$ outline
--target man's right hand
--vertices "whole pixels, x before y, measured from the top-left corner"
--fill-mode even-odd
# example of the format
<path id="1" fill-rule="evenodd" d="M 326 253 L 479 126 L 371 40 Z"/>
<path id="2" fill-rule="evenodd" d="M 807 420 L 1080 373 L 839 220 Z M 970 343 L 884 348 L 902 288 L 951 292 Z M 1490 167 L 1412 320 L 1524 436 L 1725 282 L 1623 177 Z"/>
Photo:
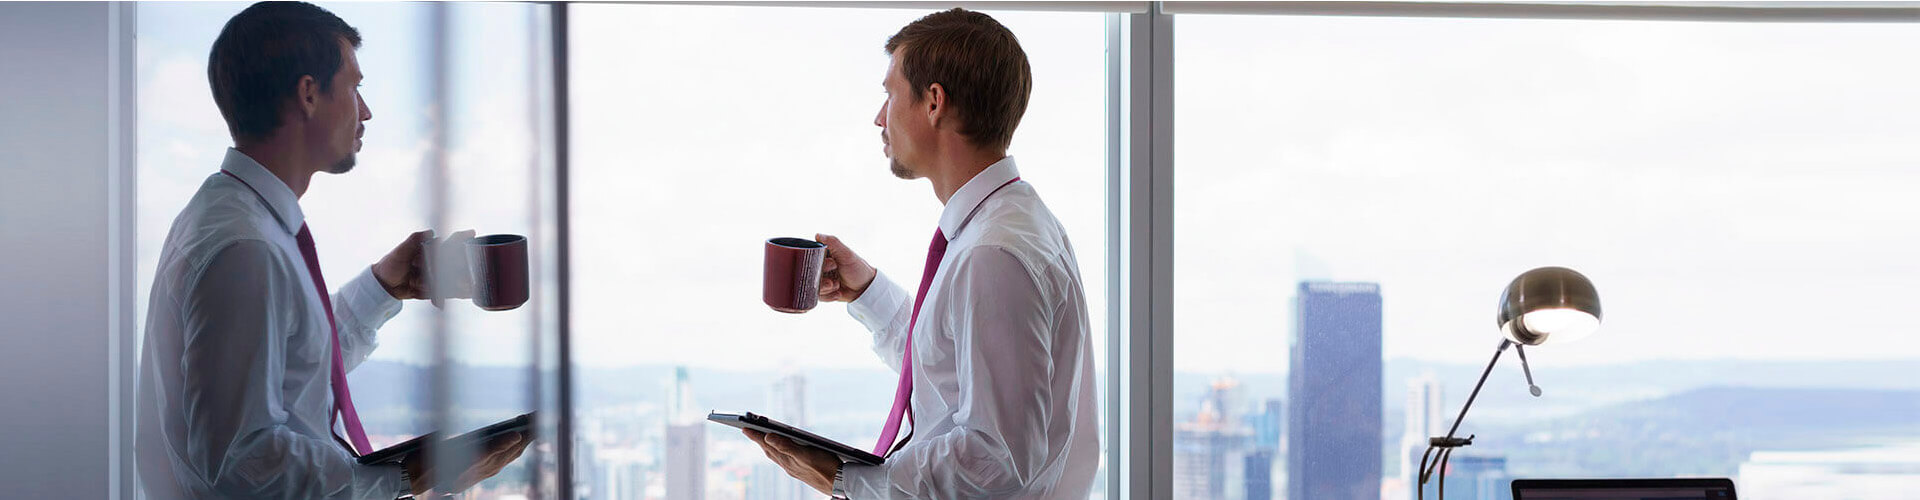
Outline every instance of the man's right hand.
<path id="1" fill-rule="evenodd" d="M 521 431 L 496 436 L 488 442 L 485 449 L 477 450 L 482 455 L 453 481 L 450 493 L 458 493 L 496 474 L 519 457 L 531 440 Z M 416 452 L 402 462 L 411 481 L 410 490 L 415 496 L 425 496 L 435 485 L 437 473 L 427 453 Z"/>
<path id="2" fill-rule="evenodd" d="M 819 300 L 829 302 L 853 302 L 870 286 L 877 274 L 876 270 L 851 250 L 835 236 L 823 234 L 816 234 L 816 239 L 827 246 L 826 256 L 822 265 L 821 282 L 819 288 Z"/>

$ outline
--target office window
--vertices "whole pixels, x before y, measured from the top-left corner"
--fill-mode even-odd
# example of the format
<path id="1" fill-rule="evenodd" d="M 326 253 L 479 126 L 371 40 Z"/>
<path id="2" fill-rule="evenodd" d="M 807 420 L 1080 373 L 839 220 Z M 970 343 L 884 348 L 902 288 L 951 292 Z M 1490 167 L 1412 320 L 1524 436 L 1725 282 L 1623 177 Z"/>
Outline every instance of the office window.
<path id="1" fill-rule="evenodd" d="M 914 288 L 941 208 L 924 181 L 905 182 L 890 176 L 873 119 L 884 99 L 885 38 L 930 10 L 610 5 L 576 5 L 571 12 L 573 275 L 577 442 L 576 495 L 592 499 L 807 498 L 817 496 L 769 463 L 757 447 L 734 430 L 704 422 L 708 409 L 752 410 L 857 446 L 872 445 L 890 407 L 896 375 L 869 349 L 871 336 L 836 303 L 797 315 L 774 312 L 760 302 L 763 241 L 772 237 L 835 234 L 903 287 Z M 1105 47 L 1103 14 L 990 12 L 1018 35 L 1032 62 L 1034 96 L 1009 152 L 1070 233 L 1085 284 L 1097 358 L 1105 349 Z"/>
<path id="2" fill-rule="evenodd" d="M 435 6 L 425 4 L 325 3 L 324 7 L 357 28 L 364 41 L 357 55 L 366 78 L 360 91 L 372 113 L 355 169 L 344 175 L 316 175 L 301 204 L 315 238 L 323 274 L 336 290 L 400 243 L 409 234 L 438 222 L 440 235 L 461 229 L 529 236 L 534 299 L 512 312 L 483 312 L 461 299 L 441 309 L 413 300 L 380 330 L 380 348 L 347 376 L 359 412 L 374 447 L 391 445 L 434 428 L 440 414 L 456 428 L 469 428 L 551 405 L 551 364 L 553 277 L 549 80 L 544 42 L 545 7 L 527 4 L 469 4 L 446 6 L 447 44 L 434 43 Z M 203 181 L 216 174 L 231 140 L 208 87 L 207 54 L 222 26 L 248 3 L 159 3 L 138 5 L 137 324 L 144 326 L 155 268 L 172 222 Z M 552 443 L 542 440 L 509 469 L 469 491 L 468 499 L 525 497 L 538 476 L 552 489 Z M 444 142 L 436 142 L 430 108 L 435 104 L 432 69 L 438 58 L 446 67 Z M 446 321 L 448 340 L 442 351 L 431 339 L 437 315 Z M 436 368 L 451 374 L 445 393 L 436 395 L 432 380 Z M 447 158 L 445 176 L 432 172 L 436 150 Z"/>
<path id="3" fill-rule="evenodd" d="M 1181 15 L 1176 19 L 1177 229 L 1174 497 L 1220 499 L 1412 498 L 1411 473 L 1424 437 L 1444 434 L 1496 344 L 1495 303 L 1507 281 L 1534 266 L 1565 265 L 1591 276 L 1602 297 L 1606 320 L 1597 336 L 1527 351 L 1544 397 L 1530 398 L 1512 352 L 1496 368 L 1460 432 L 1480 437 L 1455 456 L 1447 485 L 1456 498 L 1499 498 L 1514 477 L 1730 476 L 1755 498 L 1897 498 L 1920 476 L 1909 458 L 1920 436 L 1915 415 L 1920 348 L 1899 312 L 1916 300 L 1919 206 L 1911 201 L 1920 177 L 1920 71 L 1906 61 L 1920 48 L 1920 33 L 1909 24 L 1809 24 L 1423 19 Z"/>

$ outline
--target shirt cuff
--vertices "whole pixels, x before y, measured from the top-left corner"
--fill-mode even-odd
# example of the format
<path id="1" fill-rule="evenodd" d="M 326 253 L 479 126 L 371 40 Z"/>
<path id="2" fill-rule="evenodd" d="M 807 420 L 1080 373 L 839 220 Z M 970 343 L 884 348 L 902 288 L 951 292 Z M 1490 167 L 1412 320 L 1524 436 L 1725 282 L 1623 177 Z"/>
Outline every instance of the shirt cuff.
<path id="1" fill-rule="evenodd" d="M 889 493 L 893 488 L 884 465 L 876 466 L 848 463 L 841 468 L 842 487 L 850 499 L 883 499 L 893 497 Z"/>
<path id="2" fill-rule="evenodd" d="M 865 291 L 855 300 L 849 303 L 847 310 L 850 315 L 865 326 L 871 331 L 878 332 L 885 331 L 906 304 L 904 290 L 894 283 L 882 272 L 876 271 L 875 278 Z"/>
<path id="3" fill-rule="evenodd" d="M 397 486 L 395 494 L 395 498 L 399 498 L 408 496 L 412 494 L 411 485 L 404 475 L 404 465 L 397 465 L 389 467 L 391 469 L 388 473 Z"/>
<path id="4" fill-rule="evenodd" d="M 401 301 L 391 296 L 380 283 L 369 266 L 342 289 L 340 294 L 353 316 L 363 322 L 362 326 L 370 329 L 375 328 L 399 313 L 403 305 Z"/>
<path id="5" fill-rule="evenodd" d="M 356 464 L 354 472 L 357 477 L 356 482 L 361 483 L 360 495 L 366 495 L 372 498 L 387 498 L 390 493 L 392 498 L 400 498 L 412 494 L 411 485 L 406 481 L 402 472 L 403 466 L 396 464 L 362 465 Z"/>

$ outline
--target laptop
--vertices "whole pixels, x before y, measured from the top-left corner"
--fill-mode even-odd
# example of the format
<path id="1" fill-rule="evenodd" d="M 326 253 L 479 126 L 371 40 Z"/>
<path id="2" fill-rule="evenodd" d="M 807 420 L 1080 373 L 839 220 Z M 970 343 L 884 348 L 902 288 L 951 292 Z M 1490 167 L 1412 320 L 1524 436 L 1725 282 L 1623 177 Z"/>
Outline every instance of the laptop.
<path id="1" fill-rule="evenodd" d="M 1737 500 L 1734 485 L 1729 478 L 1670 478 L 1666 479 L 1516 479 L 1511 484 L 1513 500 Z"/>

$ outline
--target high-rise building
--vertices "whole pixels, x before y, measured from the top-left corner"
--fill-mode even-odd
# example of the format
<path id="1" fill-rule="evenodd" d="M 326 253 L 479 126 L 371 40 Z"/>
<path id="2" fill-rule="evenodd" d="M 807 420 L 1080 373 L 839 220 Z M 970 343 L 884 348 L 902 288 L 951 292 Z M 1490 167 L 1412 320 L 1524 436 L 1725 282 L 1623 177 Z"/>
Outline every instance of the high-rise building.
<path id="1" fill-rule="evenodd" d="M 602 449 L 593 454 L 595 467 L 592 471 L 595 476 L 592 487 L 586 496 L 593 499 L 618 500 L 642 500 L 646 499 L 648 457 L 642 455 L 638 449 Z"/>
<path id="2" fill-rule="evenodd" d="M 776 379 L 769 390 L 765 415 L 797 427 L 805 428 L 808 423 L 806 403 L 806 378 L 802 373 L 790 372 Z M 747 499 L 752 500 L 798 500 L 809 499 L 820 496 L 807 485 L 787 475 L 784 470 L 770 463 L 754 465 L 747 487 Z"/>
<path id="3" fill-rule="evenodd" d="M 770 389 L 766 415 L 794 426 L 804 428 L 808 423 L 806 400 L 806 377 L 798 372 L 789 372 L 775 380 Z"/>
<path id="4" fill-rule="evenodd" d="M 666 454 L 665 466 L 666 500 L 704 500 L 707 465 L 705 440 L 707 428 L 698 414 L 692 393 L 687 369 L 683 366 L 676 369 L 676 376 L 670 396 L 668 418 L 665 428 Z"/>
<path id="5" fill-rule="evenodd" d="M 1230 377 L 1214 381 L 1193 421 L 1175 423 L 1174 497 L 1180 499 L 1241 500 L 1246 463 L 1244 458 L 1252 432 L 1237 415 L 1237 406 L 1240 389 L 1238 382 Z"/>
<path id="6" fill-rule="evenodd" d="M 706 425 L 696 422 L 683 424 L 669 423 L 666 427 L 666 500 L 700 500 L 704 499 L 707 468 L 705 443 Z"/>
<path id="7" fill-rule="evenodd" d="M 1448 422 L 1444 418 L 1444 401 L 1440 381 L 1433 375 L 1429 373 L 1407 380 L 1404 414 L 1405 425 L 1399 447 L 1400 477 L 1410 487 L 1418 484 L 1418 471 L 1421 455 L 1427 448 L 1428 438 L 1443 435 Z"/>
<path id="8" fill-rule="evenodd" d="M 1335 500 L 1379 499 L 1380 495 L 1382 455 L 1382 299 L 1377 283 L 1304 282 L 1299 284 L 1294 332 L 1290 342 L 1291 358 L 1287 404 L 1287 486 L 1290 499 Z"/>
<path id="9" fill-rule="evenodd" d="M 1271 450 L 1256 449 L 1247 453 L 1244 458 L 1243 472 L 1245 480 L 1245 486 L 1242 498 L 1246 500 L 1271 500 L 1274 494 L 1273 471 L 1275 452 Z"/>
<path id="10" fill-rule="evenodd" d="M 1285 415 L 1283 402 L 1278 399 L 1267 399 L 1260 412 L 1246 416 L 1247 427 L 1251 429 L 1249 449 L 1245 457 L 1243 474 L 1245 478 L 1244 500 L 1270 500 L 1278 493 L 1274 479 L 1274 467 L 1279 454 Z"/>

